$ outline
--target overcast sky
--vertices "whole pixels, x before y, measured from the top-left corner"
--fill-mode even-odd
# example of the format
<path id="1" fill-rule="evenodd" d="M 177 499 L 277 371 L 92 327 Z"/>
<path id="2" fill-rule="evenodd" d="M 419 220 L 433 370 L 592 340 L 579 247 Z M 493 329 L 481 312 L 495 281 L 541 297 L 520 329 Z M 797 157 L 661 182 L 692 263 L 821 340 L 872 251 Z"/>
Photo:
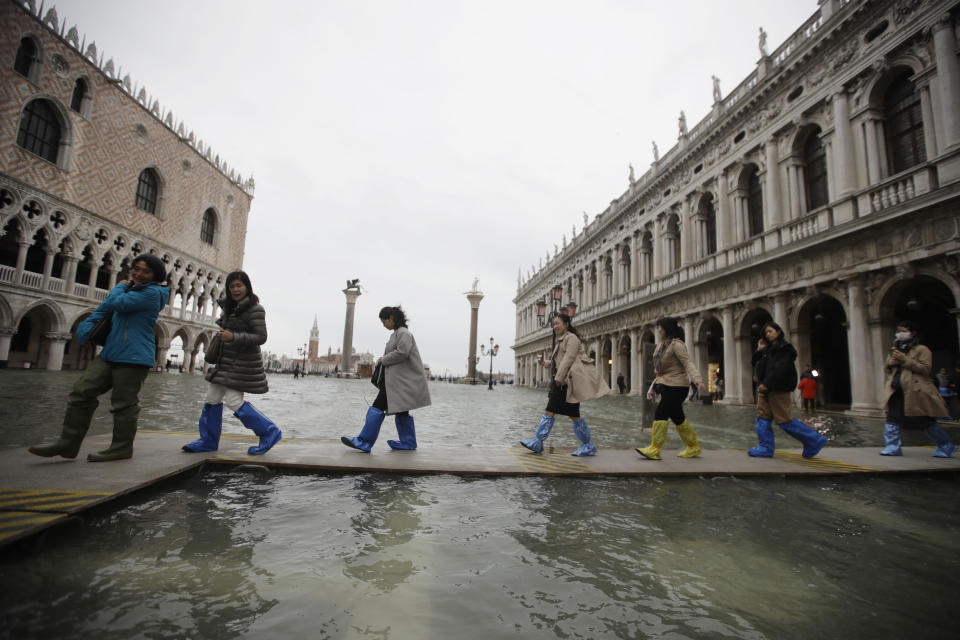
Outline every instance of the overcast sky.
<path id="1" fill-rule="evenodd" d="M 380 355 L 388 335 L 376 317 L 381 306 L 403 304 L 424 361 L 437 373 L 466 373 L 470 311 L 464 295 L 476 276 L 485 295 L 479 313 L 479 340 L 495 338 L 502 348 L 494 370 L 512 371 L 518 269 L 525 274 L 588 212 L 591 219 L 627 188 L 629 162 L 640 177 L 652 162 L 651 140 L 663 155 L 676 143 L 678 114 L 684 109 L 691 130 L 712 105 L 711 75 L 719 76 L 724 97 L 752 71 L 759 57 L 758 27 L 765 27 L 771 52 L 817 10 L 817 0 L 543 1 L 539 0 L 311 1 L 277 2 L 181 0 L 60 0 L 53 3 L 63 18 L 170 110 L 232 166 L 256 179 L 243 264 L 267 311 L 268 350 L 295 356 L 318 316 L 321 352 L 342 346 L 346 279 L 359 277 L 364 292 L 357 302 L 354 347 Z"/>

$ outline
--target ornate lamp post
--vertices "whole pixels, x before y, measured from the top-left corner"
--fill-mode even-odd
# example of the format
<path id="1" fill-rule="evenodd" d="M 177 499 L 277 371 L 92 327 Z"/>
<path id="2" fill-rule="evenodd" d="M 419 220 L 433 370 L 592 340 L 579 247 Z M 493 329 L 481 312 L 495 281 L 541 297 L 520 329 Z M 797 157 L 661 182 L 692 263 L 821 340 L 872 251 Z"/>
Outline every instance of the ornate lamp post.
<path id="1" fill-rule="evenodd" d="M 301 371 L 301 375 L 306 375 L 305 362 L 305 358 L 308 352 L 307 344 L 306 343 L 301 347 L 297 348 L 298 355 L 300 355 L 302 359 Z"/>
<path id="2" fill-rule="evenodd" d="M 485 352 L 485 347 L 481 344 L 481 355 L 490 355 L 490 371 L 488 385 L 488 390 L 493 390 L 493 374 L 492 369 L 493 361 L 493 357 L 497 355 L 499 350 L 499 345 L 494 343 L 494 338 L 490 337 L 490 349 Z"/>

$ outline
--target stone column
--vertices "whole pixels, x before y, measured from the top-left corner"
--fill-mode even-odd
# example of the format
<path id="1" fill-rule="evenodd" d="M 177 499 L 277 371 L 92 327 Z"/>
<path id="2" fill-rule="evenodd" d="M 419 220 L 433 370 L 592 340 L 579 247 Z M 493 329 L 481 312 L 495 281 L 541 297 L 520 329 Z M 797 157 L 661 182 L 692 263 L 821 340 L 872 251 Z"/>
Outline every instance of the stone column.
<path id="1" fill-rule="evenodd" d="M 111 263 L 109 270 L 109 277 L 107 290 L 109 291 L 113 289 L 117 282 L 117 277 L 120 271 L 120 266 Z"/>
<path id="2" fill-rule="evenodd" d="M 29 247 L 32 245 L 32 241 L 28 240 L 21 240 L 17 242 L 18 246 L 18 254 L 17 254 L 15 270 L 14 281 L 15 286 L 20 287 L 22 284 L 22 277 L 25 267 L 25 263 Z"/>
<path id="3" fill-rule="evenodd" d="M 53 265 L 56 254 L 56 249 L 45 251 L 45 257 L 43 271 L 43 277 L 41 285 L 41 289 L 44 291 L 48 290 L 50 278 L 51 278 Z"/>
<path id="4" fill-rule="evenodd" d="M 873 364 L 872 346 L 867 316 L 867 298 L 863 277 L 855 277 L 847 280 L 847 293 L 849 314 L 848 345 L 849 369 L 851 373 L 852 409 L 856 410 L 875 409 L 876 368 Z"/>
<path id="5" fill-rule="evenodd" d="M 49 341 L 49 347 L 47 357 L 46 369 L 50 371 L 60 371 L 62 368 L 65 345 L 72 337 L 70 333 L 47 332 L 42 335 Z"/>
<path id="6" fill-rule="evenodd" d="M 675 266 L 676 269 L 687 265 L 693 262 L 695 234 L 692 229 L 693 225 L 690 203 L 688 198 L 683 198 L 681 202 L 680 213 L 680 250 L 681 254 L 680 259 L 680 264 Z"/>
<path id="7" fill-rule="evenodd" d="M 478 319 L 478 311 L 480 303 L 484 296 L 481 291 L 473 290 L 466 295 L 471 307 L 470 333 L 469 336 L 469 348 L 467 364 L 467 377 L 473 380 L 476 380 L 476 365 L 477 343 Z"/>
<path id="8" fill-rule="evenodd" d="M 778 294 L 773 297 L 774 307 L 774 321 L 781 326 L 785 333 L 785 335 L 790 335 L 790 331 L 787 314 L 787 296 L 784 294 Z"/>
<path id="9" fill-rule="evenodd" d="M 845 88 L 841 87 L 833 97 L 834 133 L 832 172 L 834 176 L 834 183 L 835 191 L 833 195 L 835 200 L 844 199 L 848 197 L 856 191 L 855 166 L 854 153 L 848 96 Z"/>
<path id="10" fill-rule="evenodd" d="M 613 247 L 611 264 L 612 274 L 612 292 L 611 297 L 615 297 L 621 293 L 622 288 L 621 265 L 620 258 L 622 249 L 622 245 L 618 243 Z"/>
<path id="11" fill-rule="evenodd" d="M 932 104 L 930 93 L 929 81 L 925 81 L 917 86 L 920 95 L 926 157 L 928 159 L 935 158 L 938 154 L 938 149 L 935 123 Z"/>
<path id="12" fill-rule="evenodd" d="M 874 185 L 882 179 L 881 164 L 878 141 L 877 126 L 877 122 L 875 114 L 870 114 L 865 121 L 865 138 L 867 152 L 868 185 Z"/>
<path id="13" fill-rule="evenodd" d="M 791 158 L 788 168 L 788 177 L 790 208 L 790 220 L 799 218 L 805 210 L 805 198 L 802 191 L 802 175 L 801 168 L 796 158 Z"/>
<path id="14" fill-rule="evenodd" d="M 646 391 L 643 388 L 640 363 L 642 355 L 640 351 L 640 332 L 637 328 L 630 330 L 631 347 L 630 352 L 630 366 L 631 376 L 630 395 L 640 395 Z"/>
<path id="15" fill-rule="evenodd" d="M 957 108 L 960 103 L 960 64 L 956 55 L 957 44 L 953 21 L 949 13 L 945 13 L 933 27 L 934 49 L 936 64 L 940 111 L 938 120 L 942 123 L 944 139 L 943 151 L 950 151 L 960 145 L 960 113 Z"/>
<path id="16" fill-rule="evenodd" d="M 359 289 L 346 288 L 342 291 L 346 298 L 346 307 L 341 369 L 344 374 L 351 372 L 353 368 L 352 355 L 353 347 L 352 343 L 356 300 L 362 294 Z"/>
<path id="17" fill-rule="evenodd" d="M 657 279 L 663 275 L 665 262 L 664 257 L 664 246 L 662 228 L 661 215 L 654 220 L 653 229 L 653 272 L 652 276 L 654 280 Z"/>
<path id="18" fill-rule="evenodd" d="M 62 275 L 64 280 L 63 294 L 68 295 L 73 295 L 77 269 L 80 257 L 65 255 L 63 259 L 64 262 Z"/>
<path id="19" fill-rule="evenodd" d="M 96 300 L 96 284 L 99 268 L 99 261 L 92 256 L 90 257 L 90 274 L 88 278 L 88 282 L 87 299 Z"/>
<path id="20" fill-rule="evenodd" d="M 733 306 L 727 305 L 722 311 L 724 366 L 724 397 L 735 404 L 742 401 L 741 369 L 734 326 Z"/>
<path id="21" fill-rule="evenodd" d="M 682 325 L 685 335 L 684 341 L 689 355 L 693 358 L 694 356 L 693 316 L 685 316 L 682 320 Z"/>
<path id="22" fill-rule="evenodd" d="M 640 283 L 640 269 L 639 240 L 638 233 L 635 232 L 631 237 L 630 242 L 631 249 L 630 253 L 631 257 L 630 270 L 630 288 L 636 288 Z"/>
<path id="23" fill-rule="evenodd" d="M 6 368 L 8 363 L 10 343 L 11 343 L 12 336 L 16 334 L 16 328 L 10 327 L 0 328 L 0 369 Z"/>
<path id="24" fill-rule="evenodd" d="M 170 348 L 170 343 L 168 342 L 164 344 L 158 342 L 157 358 L 152 369 L 156 367 L 158 362 L 161 366 L 165 364 L 167 360 Z"/>
<path id="25" fill-rule="evenodd" d="M 766 207 L 764 213 L 764 226 L 766 231 L 773 229 L 783 222 L 781 207 L 782 199 L 780 189 L 780 183 L 778 149 L 778 140 L 774 137 L 765 142 L 766 167 L 765 184 Z"/>

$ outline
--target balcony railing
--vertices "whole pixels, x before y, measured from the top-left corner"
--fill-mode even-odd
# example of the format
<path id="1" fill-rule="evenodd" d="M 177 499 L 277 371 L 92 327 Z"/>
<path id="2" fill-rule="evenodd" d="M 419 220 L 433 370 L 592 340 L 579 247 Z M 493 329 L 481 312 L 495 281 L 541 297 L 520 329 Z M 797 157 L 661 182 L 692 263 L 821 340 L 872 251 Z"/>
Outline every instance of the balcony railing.
<path id="1" fill-rule="evenodd" d="M 918 196 L 930 192 L 935 186 L 935 168 L 923 166 L 918 169 L 909 170 L 893 176 L 863 192 L 858 197 L 858 205 L 860 214 L 877 213 L 886 209 L 906 202 Z"/>
<path id="2" fill-rule="evenodd" d="M 0 282 L 13 282 L 15 275 L 16 268 L 5 265 L 0 265 Z"/>

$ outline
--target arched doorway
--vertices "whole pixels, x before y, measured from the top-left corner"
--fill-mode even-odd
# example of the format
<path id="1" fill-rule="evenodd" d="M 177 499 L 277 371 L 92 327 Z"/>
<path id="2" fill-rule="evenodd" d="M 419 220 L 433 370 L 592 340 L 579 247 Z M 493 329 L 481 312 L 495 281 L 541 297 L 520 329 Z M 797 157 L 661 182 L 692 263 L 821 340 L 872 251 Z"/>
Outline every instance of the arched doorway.
<path id="1" fill-rule="evenodd" d="M 611 379 L 612 365 L 612 342 L 608 337 L 601 340 L 601 375 L 611 388 L 615 388 L 615 380 Z"/>
<path id="2" fill-rule="evenodd" d="M 647 390 L 653 382 L 654 378 L 653 357 L 655 346 L 655 335 L 652 330 L 648 329 L 642 333 L 638 347 L 639 355 L 641 359 L 641 370 L 640 393 L 645 394 Z"/>
<path id="3" fill-rule="evenodd" d="M 57 329 L 57 319 L 53 311 L 48 307 L 42 304 L 31 309 L 21 317 L 17 324 L 17 333 L 11 338 L 8 360 L 8 366 L 12 368 L 46 368 L 49 355 L 50 340 L 44 335 Z"/>
<path id="4" fill-rule="evenodd" d="M 922 275 L 899 282 L 886 293 L 881 303 L 881 318 L 884 334 L 884 347 L 891 345 L 897 321 L 910 320 L 917 324 L 920 341 L 931 350 L 933 359 L 933 375 L 942 367 L 952 374 L 960 356 L 960 342 L 958 338 L 957 318 L 949 311 L 956 308 L 955 298 L 946 284 L 936 278 Z"/>
<path id="5" fill-rule="evenodd" d="M 628 334 L 621 338 L 618 348 L 618 370 L 614 376 L 615 380 L 618 375 L 622 373 L 624 377 L 625 387 L 624 393 L 629 393 L 633 391 L 632 383 L 631 358 L 631 351 L 632 341 Z"/>
<path id="6" fill-rule="evenodd" d="M 798 366 L 809 362 L 818 373 L 818 392 L 825 406 L 837 408 L 849 408 L 851 402 L 850 369 L 847 335 L 847 321 L 846 314 L 841 303 L 830 295 L 822 294 L 806 301 L 799 312 L 797 332 L 798 336 Z"/>
<path id="7" fill-rule="evenodd" d="M 708 388 L 708 392 L 720 398 L 721 394 L 718 388 L 718 376 L 722 380 L 724 376 L 723 342 L 724 336 L 721 322 L 716 318 L 711 316 L 704 320 L 700 327 L 695 344 L 698 354 L 697 360 L 701 365 L 701 375 Z"/>

